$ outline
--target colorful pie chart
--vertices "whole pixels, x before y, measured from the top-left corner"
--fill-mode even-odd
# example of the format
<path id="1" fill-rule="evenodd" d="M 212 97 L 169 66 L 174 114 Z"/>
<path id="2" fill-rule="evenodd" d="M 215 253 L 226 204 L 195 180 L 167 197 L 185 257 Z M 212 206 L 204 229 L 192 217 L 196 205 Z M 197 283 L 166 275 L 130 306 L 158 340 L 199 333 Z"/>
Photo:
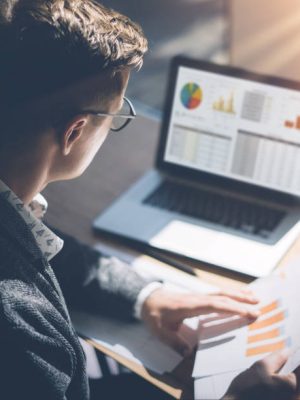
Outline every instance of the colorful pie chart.
<path id="1" fill-rule="evenodd" d="M 202 90 L 198 84 L 191 82 L 184 85 L 181 91 L 181 101 L 184 107 L 190 110 L 195 109 L 201 104 L 203 98 L 203 94 Z"/>

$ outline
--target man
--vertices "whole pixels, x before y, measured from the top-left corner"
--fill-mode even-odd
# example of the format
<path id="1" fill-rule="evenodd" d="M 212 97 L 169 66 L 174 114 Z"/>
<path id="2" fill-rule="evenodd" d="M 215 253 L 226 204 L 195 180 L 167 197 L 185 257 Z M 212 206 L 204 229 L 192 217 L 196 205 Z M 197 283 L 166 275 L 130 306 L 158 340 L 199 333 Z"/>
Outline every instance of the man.
<path id="1" fill-rule="evenodd" d="M 258 315 L 250 306 L 257 302 L 249 292 L 226 293 L 209 296 L 174 294 L 165 290 L 160 282 L 147 282 L 118 260 L 105 258 L 98 252 L 62 233 L 56 234 L 39 219 L 45 210 L 39 194 L 50 182 L 74 178 L 81 175 L 91 162 L 110 131 L 121 129 L 134 113 L 130 102 L 124 97 L 131 69 L 140 66 L 148 45 L 140 28 L 127 18 L 90 0 L 8 0 L 1 3 L 0 32 L 0 106 L 1 123 L 0 146 L 0 333 L 0 394 L 2 399 L 85 400 L 92 398 L 119 398 L 114 386 L 108 393 L 89 394 L 84 355 L 70 320 L 67 304 L 129 319 L 140 318 L 163 340 L 185 355 L 191 350 L 179 335 L 178 330 L 184 318 L 212 312 L 235 313 L 254 320 Z M 287 377 L 282 379 L 287 386 L 290 382 Z M 235 396 L 235 386 L 230 392 Z M 157 392 L 153 398 L 160 398 Z"/>

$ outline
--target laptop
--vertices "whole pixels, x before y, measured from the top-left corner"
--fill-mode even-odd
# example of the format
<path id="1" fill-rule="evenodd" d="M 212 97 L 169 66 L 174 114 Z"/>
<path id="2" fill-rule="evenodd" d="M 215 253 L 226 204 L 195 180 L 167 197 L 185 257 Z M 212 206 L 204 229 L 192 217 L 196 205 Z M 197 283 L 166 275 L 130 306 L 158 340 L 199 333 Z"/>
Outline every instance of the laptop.
<path id="1" fill-rule="evenodd" d="M 281 259 L 300 233 L 300 83 L 254 73 L 245 70 L 177 56 L 172 60 L 165 106 L 155 168 L 149 171 L 94 221 L 93 228 L 98 232 L 129 240 L 135 243 L 234 271 L 254 277 L 262 277 L 268 275 Z"/>

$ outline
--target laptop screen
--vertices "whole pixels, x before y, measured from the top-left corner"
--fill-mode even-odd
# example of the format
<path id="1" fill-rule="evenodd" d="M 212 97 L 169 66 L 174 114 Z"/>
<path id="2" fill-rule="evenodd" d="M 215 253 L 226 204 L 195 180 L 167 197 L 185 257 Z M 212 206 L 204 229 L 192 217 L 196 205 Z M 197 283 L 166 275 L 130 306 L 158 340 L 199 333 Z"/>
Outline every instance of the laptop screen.
<path id="1" fill-rule="evenodd" d="M 164 160 L 170 163 L 257 185 L 298 195 L 300 194 L 300 92 L 295 90 L 192 68 L 179 65 L 164 155 Z"/>

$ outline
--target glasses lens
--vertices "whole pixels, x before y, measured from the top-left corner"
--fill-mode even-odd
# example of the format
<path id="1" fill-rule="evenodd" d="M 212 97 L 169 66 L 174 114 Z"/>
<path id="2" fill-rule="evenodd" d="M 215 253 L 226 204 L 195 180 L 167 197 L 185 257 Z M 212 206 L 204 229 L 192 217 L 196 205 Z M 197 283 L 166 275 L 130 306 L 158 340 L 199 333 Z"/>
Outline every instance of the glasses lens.
<path id="1" fill-rule="evenodd" d="M 112 125 L 112 129 L 118 130 L 120 129 L 126 124 L 127 120 L 126 118 L 122 117 L 114 116 L 116 117 L 113 117 Z M 123 115 L 127 115 L 130 116 L 131 114 L 131 110 L 129 104 L 124 100 L 122 108 L 118 113 Z"/>

